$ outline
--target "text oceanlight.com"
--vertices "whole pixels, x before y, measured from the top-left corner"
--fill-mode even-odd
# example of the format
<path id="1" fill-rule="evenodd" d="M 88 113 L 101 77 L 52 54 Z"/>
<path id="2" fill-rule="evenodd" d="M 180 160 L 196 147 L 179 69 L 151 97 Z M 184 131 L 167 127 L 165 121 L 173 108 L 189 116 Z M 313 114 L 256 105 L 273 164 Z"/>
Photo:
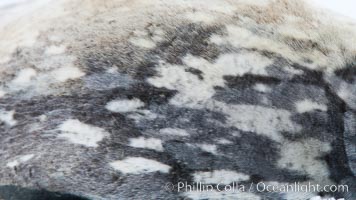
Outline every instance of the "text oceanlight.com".
<path id="1" fill-rule="evenodd" d="M 314 193 L 323 192 L 331 193 L 338 192 L 345 192 L 347 193 L 349 189 L 348 185 L 323 185 L 303 182 L 303 183 L 298 182 L 292 183 L 275 183 L 267 182 L 269 183 L 261 182 L 257 183 L 241 184 L 234 182 L 230 184 L 225 184 L 221 183 L 215 184 L 206 184 L 199 182 L 192 183 L 184 182 L 179 182 L 175 185 L 173 184 L 167 184 L 166 187 L 167 190 L 174 190 L 180 192 L 208 192 L 212 191 L 225 192 L 259 192 L 276 193 L 299 192 L 316 192 Z"/>

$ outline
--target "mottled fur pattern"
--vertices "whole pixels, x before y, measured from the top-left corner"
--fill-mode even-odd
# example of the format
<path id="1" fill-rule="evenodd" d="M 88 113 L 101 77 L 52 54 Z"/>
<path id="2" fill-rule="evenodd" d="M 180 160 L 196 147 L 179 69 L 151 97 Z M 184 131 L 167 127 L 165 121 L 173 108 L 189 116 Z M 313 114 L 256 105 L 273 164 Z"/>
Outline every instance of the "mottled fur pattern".
<path id="1" fill-rule="evenodd" d="M 356 24 L 350 20 L 331 15 L 299 0 L 169 0 L 103 0 L 61 0 L 39 5 L 15 20 L 0 25 L 0 168 L 0 185 L 15 185 L 20 187 L 72 194 L 92 199 L 289 199 L 307 199 L 317 196 L 332 196 L 336 198 L 356 199 Z M 245 186 L 262 181 L 266 183 L 282 184 L 298 182 L 324 185 L 345 184 L 349 186 L 349 192 L 299 192 L 263 193 L 254 189 L 243 192 L 211 192 L 166 190 L 167 184 L 202 182 L 212 184 L 237 182 Z M 0 188 L 0 196 L 6 194 Z"/>

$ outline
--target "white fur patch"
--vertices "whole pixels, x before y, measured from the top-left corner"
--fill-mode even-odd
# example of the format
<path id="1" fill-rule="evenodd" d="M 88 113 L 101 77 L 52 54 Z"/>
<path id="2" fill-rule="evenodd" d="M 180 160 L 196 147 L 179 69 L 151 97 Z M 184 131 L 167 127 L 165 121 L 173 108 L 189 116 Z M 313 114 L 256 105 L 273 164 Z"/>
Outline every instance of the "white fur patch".
<path id="1" fill-rule="evenodd" d="M 240 27 L 233 25 L 228 25 L 227 27 L 228 37 L 223 37 L 216 35 L 211 37 L 211 41 L 217 44 L 221 45 L 225 44 L 226 45 L 232 45 L 239 48 L 256 48 L 260 50 L 266 50 L 277 53 L 282 54 L 286 58 L 290 59 L 296 62 L 301 61 L 300 55 L 295 53 L 289 46 L 277 40 L 263 36 L 258 35 L 254 33 L 248 29 Z M 249 23 L 253 23 L 252 21 Z"/>
<path id="2" fill-rule="evenodd" d="M 218 110 L 228 115 L 227 123 L 240 129 L 244 131 L 255 132 L 255 133 L 264 135 L 276 141 L 282 141 L 283 138 L 280 132 L 285 131 L 293 132 L 293 133 L 297 132 L 302 128 L 297 124 L 296 124 L 290 119 L 291 115 L 290 111 L 279 109 L 275 109 L 261 106 L 249 105 L 239 104 L 241 105 L 230 105 L 220 102 L 215 102 L 210 105 L 211 110 Z"/>
<path id="3" fill-rule="evenodd" d="M 327 153 L 331 150 L 330 145 L 314 139 L 310 139 L 305 141 L 293 142 L 289 142 L 285 141 L 282 146 L 281 151 L 281 158 L 278 162 L 279 166 L 291 170 L 296 170 L 306 174 L 311 177 L 315 181 L 320 184 L 325 184 L 330 183 L 329 178 L 328 180 L 329 175 L 329 171 L 326 163 L 318 158 Z"/>
<path id="4" fill-rule="evenodd" d="M 302 70 L 296 69 L 292 67 L 288 66 L 286 66 L 282 69 L 285 71 L 294 75 L 302 75 L 304 72 Z"/>
<path id="5" fill-rule="evenodd" d="M 141 157 L 128 157 L 123 160 L 115 161 L 110 163 L 110 166 L 119 171 L 125 174 L 133 174 L 150 173 L 159 171 L 160 172 L 164 173 L 168 173 L 171 167 L 169 166 L 154 160 L 148 159 Z"/>
<path id="6" fill-rule="evenodd" d="M 13 161 L 7 163 L 6 166 L 12 168 L 17 166 L 30 160 L 34 157 L 34 154 L 27 154 L 29 155 L 25 155 L 21 156 L 17 159 Z"/>
<path id="7" fill-rule="evenodd" d="M 75 79 L 79 78 L 85 75 L 86 74 L 79 69 L 79 68 L 71 66 L 65 66 L 67 67 L 63 67 L 53 70 L 51 73 L 51 74 L 56 80 L 60 82 L 64 82 L 68 80 Z"/>
<path id="8" fill-rule="evenodd" d="M 6 92 L 2 90 L 0 90 L 0 98 L 4 97 L 6 94 Z"/>
<path id="9" fill-rule="evenodd" d="M 225 145 L 234 143 L 232 141 L 225 139 L 219 139 L 215 141 L 219 144 Z"/>
<path id="10" fill-rule="evenodd" d="M 58 46 L 54 46 L 54 45 L 49 47 L 45 50 L 45 54 L 48 55 L 56 55 L 61 54 L 65 52 L 66 48 L 64 45 Z"/>
<path id="11" fill-rule="evenodd" d="M 189 134 L 186 130 L 177 128 L 163 128 L 165 129 L 160 129 L 159 132 L 160 134 L 169 135 L 184 136 L 189 136 Z"/>
<path id="12" fill-rule="evenodd" d="M 158 151 L 163 151 L 162 141 L 159 139 L 153 138 L 149 138 L 139 137 L 137 138 L 130 138 L 129 141 L 129 146 L 137 148 L 143 148 L 152 149 Z"/>
<path id="13" fill-rule="evenodd" d="M 149 49 L 156 47 L 156 42 L 159 42 L 163 40 L 164 32 L 163 30 L 157 27 L 151 27 L 147 28 L 150 29 L 149 35 L 147 31 L 134 31 L 134 36 L 129 39 L 130 42 L 136 46 Z"/>
<path id="14" fill-rule="evenodd" d="M 47 116 L 45 115 L 40 115 L 39 118 L 40 121 L 43 122 L 47 120 Z"/>
<path id="15" fill-rule="evenodd" d="M 266 6 L 270 3 L 272 2 L 273 4 L 273 0 L 242 0 L 241 2 L 252 5 L 257 6 Z"/>
<path id="16" fill-rule="evenodd" d="M 345 61 L 352 60 L 355 51 L 355 47 L 349 44 L 354 44 L 355 38 L 355 31 L 353 23 L 347 24 L 345 20 L 338 20 L 335 16 L 331 17 L 326 14 L 321 15 L 316 18 L 311 17 L 311 13 L 316 11 L 309 10 L 306 5 L 300 9 L 290 5 L 285 7 L 289 10 L 267 10 L 266 14 L 262 13 L 248 17 L 241 16 L 241 21 L 236 24 L 226 26 L 227 32 L 227 36 L 215 35 L 211 36 L 211 41 L 220 45 L 231 45 L 238 48 L 250 48 L 272 52 L 282 55 L 286 59 L 302 64 L 313 69 L 324 69 L 333 70 L 345 66 Z M 260 19 L 273 20 L 275 15 L 271 16 L 271 13 L 283 18 L 283 22 L 275 23 L 261 23 Z M 301 16 L 296 16 L 287 12 L 294 9 L 304 14 Z M 311 41 L 319 45 L 319 48 L 302 44 L 301 43 Z M 249 11 L 242 8 L 240 11 L 249 15 Z M 345 51 L 343 54 L 339 46 L 344 46 Z M 291 41 L 290 38 L 297 39 L 297 41 Z M 300 50 L 295 50 L 295 47 L 300 48 Z M 315 27 L 319 27 L 316 32 Z M 270 6 L 272 9 L 274 6 Z"/>
<path id="17" fill-rule="evenodd" d="M 138 123 L 142 120 L 153 120 L 160 116 L 158 115 L 157 114 L 152 112 L 149 110 L 135 110 L 135 112 L 129 114 L 128 117 L 131 119 L 135 120 L 136 123 Z"/>
<path id="18" fill-rule="evenodd" d="M 15 111 L 14 110 L 10 111 L 0 110 L 0 121 L 3 122 L 7 125 L 11 127 L 17 124 L 17 122 L 14 118 Z"/>
<path id="19" fill-rule="evenodd" d="M 205 12 L 191 12 L 186 15 L 186 18 L 193 22 L 203 22 L 207 24 L 211 24 L 213 21 L 214 23 L 215 17 L 209 13 Z"/>
<path id="20" fill-rule="evenodd" d="M 124 113 L 136 111 L 137 109 L 144 106 L 145 105 L 141 100 L 137 99 L 128 100 L 124 99 L 126 100 L 117 100 L 111 101 L 104 107 L 107 109 L 112 112 L 115 112 Z"/>
<path id="21" fill-rule="evenodd" d="M 130 42 L 135 45 L 141 47 L 150 49 L 155 47 L 156 46 L 155 42 L 146 38 L 134 38 L 130 39 Z"/>
<path id="22" fill-rule="evenodd" d="M 211 63 L 204 59 L 191 56 L 187 56 L 184 60 L 185 65 L 199 70 L 203 72 L 204 79 L 200 80 L 197 76 L 185 71 L 185 66 L 161 64 L 158 70 L 160 73 L 160 77 L 155 77 L 147 80 L 156 87 L 166 87 L 166 88 L 180 91 L 169 102 L 175 105 L 184 106 L 200 107 L 208 105 L 211 110 L 216 110 L 221 111 L 230 116 L 228 122 L 232 125 L 244 131 L 250 131 L 265 135 L 277 141 L 281 141 L 281 136 L 279 132 L 284 131 L 288 131 L 297 132 L 301 128 L 290 120 L 290 114 L 287 110 L 273 109 L 261 106 L 243 105 L 229 105 L 218 102 L 211 102 L 211 98 L 215 93 L 214 86 L 225 86 L 223 76 L 228 75 L 243 75 L 247 73 L 263 75 L 267 74 L 265 68 L 273 62 L 269 59 L 256 53 L 241 53 L 239 54 L 226 54 L 219 57 L 215 63 Z"/>
<path id="23" fill-rule="evenodd" d="M 267 93 L 265 92 L 270 92 L 271 90 L 272 89 L 268 86 L 264 84 L 256 84 L 254 87 L 255 90 L 260 92 Z"/>
<path id="24" fill-rule="evenodd" d="M 309 112 L 315 110 L 327 111 L 327 106 L 323 104 L 320 104 L 316 102 L 311 101 L 311 100 L 306 99 L 301 101 L 296 102 L 296 106 L 297 112 L 302 113 Z"/>
<path id="25" fill-rule="evenodd" d="M 211 172 L 195 172 L 193 175 L 195 183 L 196 182 L 200 182 L 203 184 L 218 184 L 220 183 L 225 184 L 229 184 L 233 182 L 237 182 L 249 180 L 249 176 L 241 173 L 233 172 L 235 171 L 223 170 L 215 170 Z"/>
<path id="26" fill-rule="evenodd" d="M 356 88 L 354 84 L 348 84 L 344 82 L 342 83 L 341 83 L 337 90 L 337 93 L 339 97 L 345 101 L 347 105 L 354 109 L 356 109 Z"/>
<path id="27" fill-rule="evenodd" d="M 102 141 L 105 137 L 109 136 L 109 132 L 108 134 L 104 129 L 83 123 L 76 119 L 71 119 L 64 121 L 58 128 L 62 133 L 57 137 L 67 139 L 71 143 L 83 145 L 89 147 L 96 147 L 98 146 L 98 142 Z"/>
<path id="28" fill-rule="evenodd" d="M 225 82 L 223 78 L 226 75 L 237 76 L 241 76 L 247 73 L 265 75 L 267 74 L 265 68 L 273 63 L 271 60 L 257 53 L 242 52 L 238 54 L 225 54 L 221 56 L 213 64 L 204 59 L 188 55 L 183 60 L 184 64 L 189 67 L 197 69 L 203 72 L 204 79 L 200 80 L 197 76 L 190 73 L 185 70 L 186 66 L 164 64 L 159 65 L 158 69 L 160 76 L 148 79 L 149 83 L 157 87 L 164 87 L 171 89 L 177 90 L 180 92 L 171 99 L 171 103 L 175 105 L 186 106 L 196 106 L 210 99 L 215 93 L 214 86 L 224 86 Z"/>
<path id="29" fill-rule="evenodd" d="M 25 3 L 16 3 L 15 1 L 13 5 L 9 4 L 8 8 L 0 8 L 0 28 L 2 37 L 0 43 L 0 63 L 9 61 L 11 58 L 11 54 L 19 47 L 29 47 L 34 45 L 39 34 L 40 30 L 49 25 L 48 20 L 52 19 L 56 12 L 54 12 L 53 8 L 48 7 L 42 10 L 44 12 L 35 12 L 35 10 L 40 8 L 45 5 L 49 3 L 50 0 L 39 0 L 35 1 L 29 1 Z M 58 2 L 50 2 L 54 5 L 58 6 Z"/>
<path id="30" fill-rule="evenodd" d="M 198 147 L 204 151 L 214 154 L 217 154 L 217 147 L 216 145 L 208 144 L 197 144 Z"/>
<path id="31" fill-rule="evenodd" d="M 28 84 L 31 80 L 31 79 L 37 75 L 37 73 L 34 69 L 30 68 L 25 68 L 27 69 L 22 69 L 12 81 L 12 84 L 17 85 L 21 85 Z"/>

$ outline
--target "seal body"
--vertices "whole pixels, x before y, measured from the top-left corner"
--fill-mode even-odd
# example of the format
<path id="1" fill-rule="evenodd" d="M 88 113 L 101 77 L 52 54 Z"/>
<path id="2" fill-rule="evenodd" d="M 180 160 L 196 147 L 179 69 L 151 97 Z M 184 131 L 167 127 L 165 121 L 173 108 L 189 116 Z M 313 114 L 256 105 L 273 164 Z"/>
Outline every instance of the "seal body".
<path id="1" fill-rule="evenodd" d="M 165 1 L 161 0 L 101 1 L 91 0 L 69 1 L 62 0 L 40 4 L 29 12 L 0 26 L 0 58 L 0 123 L 0 184 L 4 187 L 15 186 L 77 195 L 90 199 L 240 199 L 244 200 L 265 199 L 308 199 L 318 196 L 355 199 L 356 146 L 355 142 L 356 90 L 355 79 L 356 47 L 356 24 L 350 20 L 332 16 L 301 1 L 291 0 L 259 0 L 249 1 L 209 0 Z M 285 185 L 305 185 L 336 186 L 337 190 L 281 190 Z M 267 190 L 268 186 L 275 186 L 276 190 Z M 0 197 L 7 193 L 0 189 Z"/>

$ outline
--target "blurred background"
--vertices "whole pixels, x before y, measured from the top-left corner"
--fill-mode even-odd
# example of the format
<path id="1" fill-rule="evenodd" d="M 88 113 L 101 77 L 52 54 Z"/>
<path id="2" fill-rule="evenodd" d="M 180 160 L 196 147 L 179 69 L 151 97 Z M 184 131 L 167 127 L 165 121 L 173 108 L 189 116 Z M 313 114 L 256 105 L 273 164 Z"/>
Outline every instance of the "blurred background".
<path id="1" fill-rule="evenodd" d="M 11 21 L 16 20 L 16 18 L 23 16 L 39 7 L 48 3 L 51 1 L 59 1 L 57 0 L 0 0 L 0 29 L 5 25 Z M 356 0 L 305 0 L 310 2 L 317 7 L 327 9 L 331 12 L 337 13 L 350 18 L 356 19 L 356 14 L 355 10 L 356 6 Z"/>
<path id="2" fill-rule="evenodd" d="M 356 19 L 356 10 L 355 12 L 356 6 L 356 0 L 310 0 L 316 5 L 321 7 L 326 8 L 333 11 L 343 15 L 346 16 Z"/>

